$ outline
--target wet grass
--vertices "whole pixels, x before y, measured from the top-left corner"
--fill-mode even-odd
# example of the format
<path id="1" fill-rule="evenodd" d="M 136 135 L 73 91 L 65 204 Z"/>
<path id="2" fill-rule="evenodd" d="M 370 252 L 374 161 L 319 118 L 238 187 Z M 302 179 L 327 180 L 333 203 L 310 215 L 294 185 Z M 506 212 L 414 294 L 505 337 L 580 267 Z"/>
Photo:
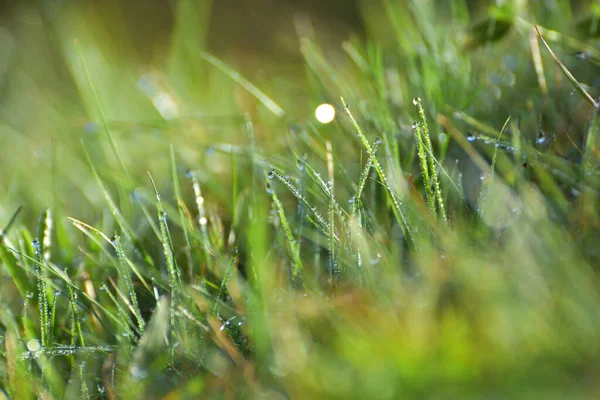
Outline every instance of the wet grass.
<path id="1" fill-rule="evenodd" d="M 176 49 L 185 34 L 179 33 L 166 60 L 140 74 L 118 43 L 98 37 L 103 22 L 82 10 L 72 12 L 85 23 L 64 26 L 48 21 L 70 89 L 39 91 L 38 108 L 23 110 L 26 120 L 3 118 L 0 133 L 3 148 L 17 136 L 20 144 L 1 161 L 0 176 L 6 184 L 0 206 L 0 386 L 9 398 L 455 398 L 597 398 L 599 367 L 600 159 L 598 143 L 597 24 L 600 13 L 591 2 L 574 9 L 568 1 L 534 2 L 508 2 L 479 11 L 460 0 L 445 2 L 383 2 L 365 15 L 371 36 L 339 44 L 339 54 L 330 54 L 304 29 L 299 29 L 305 72 L 266 78 L 245 76 L 234 66 L 203 50 L 190 59 Z M 324 101 L 336 106 L 336 120 L 322 125 L 311 114 Z M 23 89 L 39 88 L 34 66 L 19 66 L 33 78 L 10 81 Z M 30 91 L 22 90 L 20 97 L 10 92 L 6 104 L 23 104 Z M 195 15 L 179 10 L 181 26 L 193 26 Z M 301 96 L 281 96 L 282 87 L 299 94 L 290 82 L 303 87 Z M 195 71 L 190 61 L 205 63 Z"/>

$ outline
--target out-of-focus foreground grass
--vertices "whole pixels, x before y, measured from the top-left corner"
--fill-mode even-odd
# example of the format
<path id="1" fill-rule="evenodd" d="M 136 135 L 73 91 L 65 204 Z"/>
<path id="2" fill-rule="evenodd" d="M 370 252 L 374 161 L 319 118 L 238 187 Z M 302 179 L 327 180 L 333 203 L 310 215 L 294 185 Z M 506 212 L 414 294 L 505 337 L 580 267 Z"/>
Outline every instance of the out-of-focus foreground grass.
<path id="1" fill-rule="evenodd" d="M 0 228 L 5 229 L 18 207 L 23 207 L 0 240 L 0 385 L 9 398 L 345 398 L 596 398 L 600 392 L 598 263 L 600 259 L 598 108 L 600 7 L 594 2 L 508 0 L 495 2 L 366 0 L 312 9 L 313 16 L 285 14 L 287 2 L 244 1 L 229 10 L 217 2 L 182 0 L 168 4 L 107 1 L 21 2 L 3 5 L 0 29 Z M 319 124 L 312 114 L 320 103 L 332 103 L 338 111 L 332 124 Z"/>

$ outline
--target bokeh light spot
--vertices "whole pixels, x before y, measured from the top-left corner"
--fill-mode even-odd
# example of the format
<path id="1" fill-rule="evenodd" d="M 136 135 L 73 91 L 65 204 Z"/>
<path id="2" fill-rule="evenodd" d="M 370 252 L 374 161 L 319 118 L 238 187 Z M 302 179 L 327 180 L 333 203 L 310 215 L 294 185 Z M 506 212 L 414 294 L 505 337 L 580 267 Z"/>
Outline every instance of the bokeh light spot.
<path id="1" fill-rule="evenodd" d="M 315 116 L 320 123 L 327 124 L 331 122 L 332 122 L 335 117 L 335 109 L 332 105 L 324 103 L 318 106 L 315 111 Z"/>

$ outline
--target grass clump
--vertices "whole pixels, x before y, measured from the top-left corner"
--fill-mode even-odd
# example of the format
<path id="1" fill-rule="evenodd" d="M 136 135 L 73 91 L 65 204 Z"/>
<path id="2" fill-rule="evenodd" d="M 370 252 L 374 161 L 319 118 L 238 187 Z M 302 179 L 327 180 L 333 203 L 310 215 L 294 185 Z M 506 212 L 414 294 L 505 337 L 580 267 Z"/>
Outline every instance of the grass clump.
<path id="1" fill-rule="evenodd" d="M 596 63 L 590 63 L 597 37 L 577 33 L 577 12 L 567 1 L 547 2 L 564 11 L 560 20 L 536 2 L 503 2 L 483 11 L 460 0 L 445 2 L 382 2 L 365 16 L 369 38 L 353 39 L 338 46 L 348 59 L 341 63 L 301 29 L 300 42 L 306 70 L 276 79 L 245 78 L 232 66 L 201 48 L 202 74 L 194 75 L 184 52 L 176 52 L 137 83 L 143 90 L 122 91 L 116 106 L 110 102 L 111 88 L 129 85 L 129 67 L 117 43 L 97 41 L 95 15 L 77 14 L 88 26 L 52 27 L 63 51 L 58 59 L 79 94 L 66 93 L 48 107 L 59 126 L 68 126 L 76 113 L 87 123 L 50 139 L 60 157 L 39 150 L 51 167 L 51 185 L 39 178 L 47 170 L 25 162 L 31 145 L 15 150 L 13 187 L 0 206 L 0 344 L 0 385 L 9 398 L 390 398 L 597 398 L 600 357 L 598 350 L 600 186 L 597 140 Z M 327 101 L 339 111 L 333 124 L 316 125 L 312 110 Z M 281 82 L 295 79 L 303 84 L 303 95 L 276 98 Z M 204 78 L 202 100 L 179 84 Z M 178 13 L 180 26 L 194 26 L 193 13 Z M 174 66 L 190 74 L 181 78 L 168 72 Z M 104 48 L 106 57 L 93 63 L 96 48 Z M 99 121 L 105 135 L 90 133 Z M 43 210 L 35 229 L 34 210 Z M 123 122 L 122 107 L 132 114 Z M 590 56 L 574 56 L 574 51 L 589 52 Z M 111 65 L 127 65 L 117 73 Z M 20 203 L 26 213 L 13 212 Z"/>

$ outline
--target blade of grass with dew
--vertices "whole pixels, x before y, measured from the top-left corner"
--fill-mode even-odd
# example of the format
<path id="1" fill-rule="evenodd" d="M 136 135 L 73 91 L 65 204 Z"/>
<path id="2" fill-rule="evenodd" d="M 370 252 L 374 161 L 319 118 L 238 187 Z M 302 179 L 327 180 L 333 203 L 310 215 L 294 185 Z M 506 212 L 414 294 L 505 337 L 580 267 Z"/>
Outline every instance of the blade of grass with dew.
<path id="1" fill-rule="evenodd" d="M 99 230 L 83 222 L 71 217 L 66 217 L 72 223 L 75 228 L 79 230 L 92 240 L 103 252 L 105 254 L 111 259 L 113 258 L 112 254 L 102 244 L 95 236 L 91 234 L 93 232 L 102 238 L 109 245 L 116 249 L 115 243 Z M 138 267 L 123 253 L 122 255 L 124 260 L 140 281 L 145 288 L 150 292 L 152 291 Z"/>
<path id="2" fill-rule="evenodd" d="M 50 333 L 48 288 L 46 272 L 45 268 L 40 267 L 44 262 L 41 244 L 38 239 L 35 239 L 33 243 L 35 251 L 36 270 L 37 280 L 38 303 L 40 315 L 40 339 L 42 347 L 49 347 L 51 338 Z"/>
<path id="3" fill-rule="evenodd" d="M 326 141 L 327 159 L 327 167 L 329 179 L 328 183 L 326 185 L 327 190 L 329 193 L 328 216 L 329 221 L 329 238 L 328 242 L 329 250 L 329 267 L 330 279 L 339 275 L 340 271 L 338 271 L 338 254 L 336 247 L 336 235 L 335 230 L 336 226 L 335 219 L 335 205 L 337 204 L 335 201 L 335 182 L 333 158 L 331 141 Z M 343 232 L 341 236 L 343 238 Z"/>
<path id="4" fill-rule="evenodd" d="M 364 146 L 372 160 L 378 175 L 384 184 L 384 185 L 388 191 L 393 206 L 392 208 L 397 221 L 401 226 L 405 234 L 413 244 L 418 251 L 419 245 L 413 235 L 409 224 L 403 210 L 400 201 L 391 193 L 391 189 L 387 182 L 387 179 L 384 173 L 381 165 L 375 154 L 373 153 L 372 148 L 366 137 L 351 112 L 343 97 L 341 100 L 344 108 L 352 123 Z"/>
<path id="5" fill-rule="evenodd" d="M 493 183 L 498 150 L 498 146 L 495 146 L 490 169 L 490 174 L 487 182 L 484 181 L 479 196 L 477 203 L 477 213 L 483 218 L 485 208 L 485 204 L 487 199 L 487 193 L 490 185 Z M 511 119 L 510 115 L 505 122 L 496 140 L 497 144 Z"/>
<path id="6" fill-rule="evenodd" d="M 422 138 L 423 134 L 421 126 L 421 122 L 416 122 L 413 126 L 414 133 L 418 150 L 419 163 L 421 167 L 425 192 L 426 201 L 428 205 L 430 215 L 434 218 L 437 218 L 436 204 L 431 181 L 431 178 L 429 174 L 429 164 L 428 166 L 425 144 Z"/>
<path id="7" fill-rule="evenodd" d="M 217 315 L 219 308 L 221 300 L 224 295 L 230 280 L 232 276 L 236 258 L 237 256 L 237 247 L 232 253 L 225 269 L 225 271 L 217 296 L 212 312 L 213 315 Z"/>
<path id="8" fill-rule="evenodd" d="M 359 179 L 359 183 L 356 191 L 352 199 L 352 204 L 350 218 L 354 219 L 359 209 L 361 202 L 362 193 L 366 184 L 369 174 L 373 165 L 373 161 L 371 156 L 369 156 L 362 171 Z M 375 155 L 378 148 L 381 143 L 381 140 L 376 140 L 372 146 L 372 150 Z"/>
<path id="9" fill-rule="evenodd" d="M 295 278 L 302 270 L 302 263 L 300 259 L 300 250 L 298 244 L 294 238 L 282 204 L 277 195 L 274 189 L 268 181 L 267 185 L 271 186 L 270 188 L 269 189 L 271 197 L 275 206 L 285 235 L 289 246 L 292 260 L 292 274 Z"/>
<path id="10" fill-rule="evenodd" d="M 178 301 L 179 293 L 183 291 L 183 288 L 180 273 L 173 253 L 167 221 L 167 215 L 163 208 L 160 194 L 150 173 L 148 171 L 148 175 L 155 193 L 161 234 L 161 239 L 163 250 L 167 265 L 169 275 L 170 297 L 169 305 L 170 307 L 170 327 L 171 339 L 174 340 L 175 326 L 176 319 L 175 316 L 176 301 Z"/>
<path id="11" fill-rule="evenodd" d="M 121 243 L 121 238 L 117 235 L 115 235 L 114 240 L 116 251 L 120 266 L 120 273 L 126 285 L 131 303 L 132 308 L 138 324 L 139 331 L 142 335 L 145 327 L 145 323 L 142 315 L 133 283 L 129 274 L 127 258 Z"/>
<path id="12" fill-rule="evenodd" d="M 307 162 L 305 162 L 304 167 L 308 173 L 308 176 L 312 179 L 326 196 L 328 200 L 333 202 L 333 205 L 336 211 L 340 216 L 346 212 L 340 205 L 333 197 L 330 189 L 328 184 L 324 181 L 319 173 Z M 301 191 L 294 187 L 299 194 Z M 286 185 L 292 183 L 288 181 Z M 293 154 L 297 157 L 296 153 Z"/>
<path id="13" fill-rule="evenodd" d="M 124 308 L 118 300 L 110 290 L 106 284 L 103 284 L 100 289 L 102 292 L 106 293 L 116 308 L 117 310 L 117 314 L 120 324 L 124 331 L 122 336 L 128 338 L 128 341 L 132 341 L 135 336 L 135 329 L 136 329 Z M 123 340 L 120 337 L 119 340 Z"/>
<path id="14" fill-rule="evenodd" d="M 307 197 L 302 196 L 298 190 L 290 181 L 286 179 L 280 174 L 274 170 L 271 170 L 268 174 L 268 178 L 271 179 L 275 178 L 286 186 L 291 193 L 309 209 L 316 219 L 318 223 L 319 228 L 321 228 L 325 234 L 330 235 L 330 228 L 329 224 L 325 219 L 318 211 L 316 207 L 311 205 L 306 198 Z"/>
<path id="15" fill-rule="evenodd" d="M 428 185 L 433 185 L 431 190 L 437 201 L 437 205 L 441 219 L 447 224 L 447 218 L 442 193 L 436 171 L 435 160 L 427 121 L 421 98 L 415 98 L 412 103 L 416 106 L 420 121 L 420 127 L 422 130 L 422 136 L 425 141 L 425 148 L 427 149 L 427 153 L 426 157 L 430 176 L 432 181 L 430 184 L 428 181 Z"/>
<path id="16" fill-rule="evenodd" d="M 85 346 L 85 342 L 81 326 L 81 320 L 78 309 L 77 304 L 77 298 L 74 290 L 73 289 L 72 285 L 67 285 L 70 306 L 71 306 L 72 319 L 71 332 L 71 345 L 75 346 L 76 342 L 76 337 L 80 338 L 79 339 L 80 346 Z"/>
<path id="17" fill-rule="evenodd" d="M 31 257 L 24 253 L 11 250 L 16 254 L 20 255 L 24 259 L 28 260 L 35 265 L 49 272 L 62 281 L 66 285 L 70 287 L 76 295 L 76 300 L 84 299 L 100 309 L 104 314 L 115 322 L 119 323 L 118 318 L 100 303 L 89 295 L 85 291 L 73 284 L 72 280 L 67 274 L 51 264 L 47 262 L 43 263 L 38 263 L 34 257 Z M 60 288 L 51 280 L 47 281 L 48 286 L 55 290 Z M 35 271 L 31 271 L 32 274 L 35 274 Z"/>

